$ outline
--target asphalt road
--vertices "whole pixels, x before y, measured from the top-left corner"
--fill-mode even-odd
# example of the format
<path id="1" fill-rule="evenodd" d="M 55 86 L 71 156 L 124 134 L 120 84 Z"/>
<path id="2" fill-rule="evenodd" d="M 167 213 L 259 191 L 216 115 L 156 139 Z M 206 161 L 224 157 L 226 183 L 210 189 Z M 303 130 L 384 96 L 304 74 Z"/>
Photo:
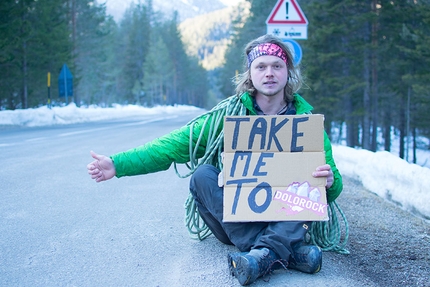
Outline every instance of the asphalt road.
<path id="1" fill-rule="evenodd" d="M 89 179 L 85 166 L 91 161 L 90 150 L 107 155 L 137 146 L 184 124 L 195 115 L 187 113 L 168 119 L 158 116 L 135 118 L 127 120 L 65 126 L 34 128 L 0 128 L 0 286 L 239 286 L 237 280 L 229 275 L 227 265 L 227 253 L 236 250 L 233 246 L 223 245 L 212 236 L 201 242 L 190 239 L 184 224 L 184 203 L 188 193 L 188 180 L 178 178 L 173 169 L 155 174 L 117 179 L 98 184 Z M 322 271 L 311 276 L 291 270 L 279 270 L 251 285 L 259 286 L 430 286 L 430 224 L 371 194 L 358 183 L 345 177 L 345 188 L 338 202 L 348 217 L 350 236 L 347 247 L 351 254 L 345 255 L 328 252 L 324 253 Z"/>

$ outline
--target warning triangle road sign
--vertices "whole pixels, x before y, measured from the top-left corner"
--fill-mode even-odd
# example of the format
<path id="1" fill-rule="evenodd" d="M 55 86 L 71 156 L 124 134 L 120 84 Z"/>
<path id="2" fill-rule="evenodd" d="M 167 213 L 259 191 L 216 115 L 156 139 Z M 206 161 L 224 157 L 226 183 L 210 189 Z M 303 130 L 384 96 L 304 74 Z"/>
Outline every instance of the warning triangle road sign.
<path id="1" fill-rule="evenodd" d="M 278 0 L 277 4 L 276 4 L 271 13 L 266 21 L 266 24 L 276 24 L 280 25 L 285 24 L 294 25 L 292 24 L 307 25 L 308 21 L 297 2 L 294 0 Z"/>

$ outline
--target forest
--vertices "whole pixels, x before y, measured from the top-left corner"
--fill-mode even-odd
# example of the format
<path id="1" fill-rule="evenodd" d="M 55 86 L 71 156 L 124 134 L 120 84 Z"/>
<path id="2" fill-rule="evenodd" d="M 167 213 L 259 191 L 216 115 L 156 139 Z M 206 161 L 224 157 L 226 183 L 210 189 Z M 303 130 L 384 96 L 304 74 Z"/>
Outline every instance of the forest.
<path id="1" fill-rule="evenodd" d="M 382 150 L 390 151 L 393 139 L 398 137 L 399 156 L 415 163 L 417 159 L 416 150 L 420 148 L 429 149 L 430 127 L 430 117 L 428 110 L 430 103 L 430 7 L 430 1 L 416 0 L 306 0 L 298 1 L 309 22 L 308 29 L 308 40 L 297 40 L 303 51 L 301 69 L 306 81 L 306 86 L 299 91 L 315 108 L 314 112 L 324 114 L 326 130 L 332 140 L 336 142 L 340 129 L 344 131 L 346 144 L 351 147 L 359 147 L 373 151 Z M 251 1 L 250 16 L 235 36 L 227 52 L 225 64 L 222 70 L 220 79 L 221 83 L 228 83 L 228 79 L 242 62 L 237 56 L 248 41 L 266 32 L 265 22 L 277 0 L 268 1 Z M 227 94 L 231 87 L 223 84 L 223 93 Z M 407 158 L 406 150 L 413 150 L 411 158 Z"/>
<path id="2" fill-rule="evenodd" d="M 24 109 L 46 105 L 49 93 L 53 105 L 65 104 L 65 97 L 59 97 L 57 79 L 63 64 L 67 64 L 73 76 L 73 101 L 78 105 L 91 105 L 109 106 L 114 103 L 150 106 L 159 105 L 186 104 L 209 108 L 213 102 L 232 95 L 232 78 L 243 66 L 242 49 L 250 40 L 266 33 L 266 20 L 277 0 L 247 0 L 249 11 L 233 20 L 231 31 L 220 33 L 230 35 L 222 66 L 209 70 L 204 69 L 199 59 L 188 54 L 179 29 L 178 14 L 164 15 L 153 10 L 151 0 L 140 1 L 129 8 L 119 23 L 106 13 L 106 5 L 91 0 L 1 0 L 0 5 L 0 110 Z M 304 51 L 300 66 L 307 84 L 298 92 L 314 106 L 314 112 L 324 114 L 327 133 L 335 142 L 342 130 L 348 146 L 359 147 L 374 151 L 382 149 L 389 151 L 394 137 L 399 140 L 399 158 L 407 157 L 406 151 L 430 147 L 430 117 L 427 111 L 430 101 L 430 0 L 297 0 L 309 22 L 307 40 L 297 40 Z M 416 152 L 408 161 L 416 162 Z"/>
<path id="3" fill-rule="evenodd" d="M 204 106 L 205 95 L 208 90 L 206 73 L 197 60 L 186 55 L 178 28 L 178 15 L 161 16 L 152 9 L 151 0 L 131 6 L 118 25 L 111 16 L 106 14 L 106 6 L 89 0 L 1 0 L 0 5 L 0 105 L 1 109 L 24 109 L 46 104 L 48 97 L 48 72 L 52 74 L 50 84 L 52 104 L 64 103 L 64 97 L 59 99 L 57 78 L 65 62 L 73 75 L 73 95 L 70 99 L 78 105 L 90 104 L 107 105 L 114 103 L 148 105 L 183 103 Z"/>

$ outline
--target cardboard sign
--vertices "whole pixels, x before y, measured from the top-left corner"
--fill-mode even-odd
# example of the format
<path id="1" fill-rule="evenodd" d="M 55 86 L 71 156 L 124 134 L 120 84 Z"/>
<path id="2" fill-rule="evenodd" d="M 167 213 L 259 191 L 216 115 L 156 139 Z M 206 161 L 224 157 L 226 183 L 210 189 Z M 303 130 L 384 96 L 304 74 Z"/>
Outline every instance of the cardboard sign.
<path id="1" fill-rule="evenodd" d="M 302 220 L 317 221 L 328 220 L 325 185 L 326 178 L 315 178 L 311 175 L 317 167 L 325 164 L 323 115 L 297 115 L 295 116 L 226 116 L 224 122 L 224 222 L 267 221 L 279 221 Z"/>

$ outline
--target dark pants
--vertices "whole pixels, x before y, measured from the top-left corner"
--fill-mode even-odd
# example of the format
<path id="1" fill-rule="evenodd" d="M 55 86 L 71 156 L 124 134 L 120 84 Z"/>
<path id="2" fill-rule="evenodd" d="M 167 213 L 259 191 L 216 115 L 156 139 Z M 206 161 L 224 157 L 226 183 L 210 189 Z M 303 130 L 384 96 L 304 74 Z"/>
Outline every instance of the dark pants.
<path id="1" fill-rule="evenodd" d="M 281 222 L 242 222 L 234 223 L 228 222 L 223 222 L 223 188 L 218 186 L 218 175 L 220 171 L 213 166 L 207 164 L 199 167 L 194 173 L 190 181 L 190 190 L 196 202 L 200 215 L 214 235 L 217 239 L 226 244 L 233 244 L 242 252 L 252 249 L 266 247 L 272 250 L 279 255 L 282 259 L 289 260 L 292 252 L 292 245 L 303 240 L 308 228 L 312 222 L 285 221 Z"/>

